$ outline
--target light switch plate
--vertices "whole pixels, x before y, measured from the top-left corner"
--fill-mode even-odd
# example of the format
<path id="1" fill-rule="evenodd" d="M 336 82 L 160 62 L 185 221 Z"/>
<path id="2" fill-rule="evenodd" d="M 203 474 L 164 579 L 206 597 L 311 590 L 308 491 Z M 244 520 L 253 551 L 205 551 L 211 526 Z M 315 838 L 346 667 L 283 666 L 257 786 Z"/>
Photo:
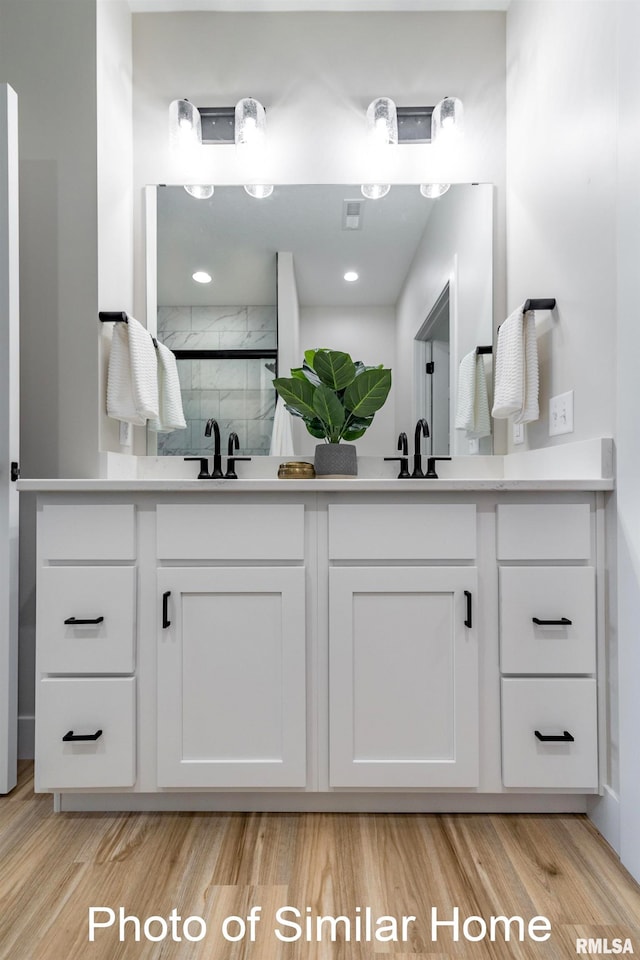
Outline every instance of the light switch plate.
<path id="1" fill-rule="evenodd" d="M 524 441 L 524 424 L 520 423 L 513 423 L 513 444 L 516 445 L 522 444 Z"/>
<path id="2" fill-rule="evenodd" d="M 573 432 L 574 428 L 574 391 L 568 391 L 568 392 L 552 397 L 549 402 L 549 436 L 554 436 Z"/>
<path id="3" fill-rule="evenodd" d="M 468 441 L 468 454 L 470 455 L 479 454 L 479 438 L 470 438 Z"/>

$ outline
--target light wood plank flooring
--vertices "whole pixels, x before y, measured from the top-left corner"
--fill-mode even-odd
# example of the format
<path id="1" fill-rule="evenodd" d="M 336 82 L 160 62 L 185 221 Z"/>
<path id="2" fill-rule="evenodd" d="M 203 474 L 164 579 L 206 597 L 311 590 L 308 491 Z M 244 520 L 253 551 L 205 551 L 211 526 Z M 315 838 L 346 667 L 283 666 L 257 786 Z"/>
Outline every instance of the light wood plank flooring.
<path id="1" fill-rule="evenodd" d="M 640 890 L 584 816 L 495 815 L 221 814 L 52 814 L 51 797 L 32 794 L 31 765 L 23 765 L 19 786 L 8 798 L 0 798 L 0 959 L 5 960 L 311 960 L 362 960 L 380 955 L 380 960 L 519 958 L 535 960 L 576 957 L 576 938 L 631 938 L 634 955 L 640 954 Z M 345 942 L 343 925 L 337 940 L 279 942 L 273 931 L 294 932 L 274 922 L 275 912 L 286 904 L 321 915 L 355 917 L 355 908 L 371 906 L 374 916 L 414 915 L 406 942 Z M 446 928 L 434 943 L 430 929 L 431 907 L 446 917 L 458 905 L 461 920 L 473 915 L 488 919 L 493 915 L 548 916 L 553 928 L 547 943 L 454 940 Z M 119 942 L 117 927 L 97 931 L 95 942 L 88 942 L 89 907 L 123 908 L 142 919 L 155 915 L 168 917 L 174 907 L 182 917 L 204 917 L 208 931 L 201 942 L 135 942 L 131 923 L 124 942 Z M 226 942 L 220 930 L 226 916 L 247 916 L 253 904 L 263 907 L 255 941 Z M 161 930 L 157 923 L 148 929 L 155 937 Z"/>

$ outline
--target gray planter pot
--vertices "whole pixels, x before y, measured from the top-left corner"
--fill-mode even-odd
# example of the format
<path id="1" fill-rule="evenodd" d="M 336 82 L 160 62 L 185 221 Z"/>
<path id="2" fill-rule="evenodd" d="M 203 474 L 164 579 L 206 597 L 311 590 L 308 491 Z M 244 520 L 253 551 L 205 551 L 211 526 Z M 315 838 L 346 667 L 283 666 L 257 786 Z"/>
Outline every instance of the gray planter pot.
<path id="1" fill-rule="evenodd" d="M 357 458 L 355 445 L 344 443 L 324 443 L 316 446 L 315 451 L 315 471 L 317 477 L 352 477 L 357 476 Z"/>

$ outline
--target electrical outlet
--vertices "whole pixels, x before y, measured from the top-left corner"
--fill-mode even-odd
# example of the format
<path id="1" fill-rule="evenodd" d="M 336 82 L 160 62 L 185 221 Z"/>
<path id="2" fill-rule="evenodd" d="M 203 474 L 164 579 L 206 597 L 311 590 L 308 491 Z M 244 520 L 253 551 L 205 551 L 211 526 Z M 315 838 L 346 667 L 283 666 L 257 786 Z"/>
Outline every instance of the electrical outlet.
<path id="1" fill-rule="evenodd" d="M 513 444 L 518 445 L 524 443 L 524 424 L 520 423 L 513 423 Z"/>
<path id="2" fill-rule="evenodd" d="M 549 436 L 554 436 L 573 432 L 574 428 L 574 410 L 573 406 L 574 396 L 573 390 L 553 397 L 549 400 Z"/>
<path id="3" fill-rule="evenodd" d="M 470 438 L 468 441 L 468 454 L 471 455 L 479 454 L 479 438 Z"/>
<path id="4" fill-rule="evenodd" d="M 120 421 L 119 426 L 119 441 L 121 446 L 130 446 L 132 441 L 132 437 L 131 424 L 124 421 Z"/>

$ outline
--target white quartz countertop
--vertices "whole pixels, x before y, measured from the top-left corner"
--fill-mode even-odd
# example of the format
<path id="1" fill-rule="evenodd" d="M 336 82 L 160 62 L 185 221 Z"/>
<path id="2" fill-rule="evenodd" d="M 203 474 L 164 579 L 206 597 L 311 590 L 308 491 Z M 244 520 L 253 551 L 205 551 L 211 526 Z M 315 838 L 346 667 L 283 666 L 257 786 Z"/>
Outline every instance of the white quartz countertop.
<path id="1" fill-rule="evenodd" d="M 25 479 L 18 481 L 18 490 L 25 492 L 76 492 L 187 493 L 196 495 L 214 492 L 226 494 L 288 492 L 349 492 L 355 494 L 366 492 L 417 492 L 426 493 L 478 491 L 596 491 L 613 489 L 614 483 L 611 478 L 577 479 L 510 479 L 502 478 L 480 479 L 467 478 L 463 479 L 411 480 L 355 478 L 351 479 L 327 479 L 291 480 L 269 479 L 210 480 L 166 479 Z"/>
<path id="2" fill-rule="evenodd" d="M 284 458 L 272 457 L 256 457 L 242 464 L 241 479 L 196 480 L 198 464 L 175 457 L 146 457 L 105 454 L 101 464 L 101 477 L 93 479 L 68 478 L 20 479 L 17 485 L 21 492 L 64 493 L 100 493 L 105 492 L 206 494 L 213 491 L 226 494 L 310 492 L 325 493 L 422 493 L 492 491 L 605 491 L 614 489 L 613 468 L 613 445 L 610 438 L 596 438 L 555 447 L 502 456 L 470 456 L 438 461 L 437 468 L 440 479 L 397 479 L 398 464 L 380 457 L 358 457 L 358 476 L 354 478 L 277 479 L 278 466 Z M 426 456 L 422 466 L 426 470 Z"/>

